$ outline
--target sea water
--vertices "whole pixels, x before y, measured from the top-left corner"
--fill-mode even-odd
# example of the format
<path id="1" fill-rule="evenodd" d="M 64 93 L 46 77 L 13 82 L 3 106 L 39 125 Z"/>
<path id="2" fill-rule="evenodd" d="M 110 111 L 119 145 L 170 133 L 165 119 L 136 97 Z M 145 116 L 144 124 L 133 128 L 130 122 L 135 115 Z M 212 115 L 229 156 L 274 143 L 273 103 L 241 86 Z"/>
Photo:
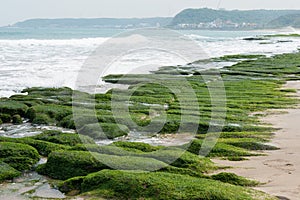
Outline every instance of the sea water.
<path id="1" fill-rule="evenodd" d="M 25 88 L 38 86 L 47 87 L 60 87 L 65 86 L 73 88 L 76 80 L 77 74 L 87 58 L 104 42 L 118 34 L 129 30 L 111 29 L 90 29 L 70 28 L 66 29 L 58 28 L 53 28 L 49 29 L 43 28 L 15 28 L 8 27 L 0 29 L 0 97 L 8 97 L 14 94 L 19 93 Z M 208 57 L 216 57 L 233 54 L 261 54 L 270 55 L 297 51 L 300 46 L 300 38 L 274 38 L 266 43 L 259 41 L 247 41 L 242 39 L 259 35 L 278 33 L 275 31 L 226 31 L 183 30 L 178 32 L 194 41 L 204 50 Z M 142 63 L 146 60 L 150 60 L 155 56 L 156 64 L 167 65 L 175 65 L 186 64 L 179 60 L 170 58 L 167 60 L 165 55 L 147 55 L 142 53 L 135 54 L 133 59 L 124 59 L 119 65 L 122 67 L 133 65 L 137 63 Z"/>

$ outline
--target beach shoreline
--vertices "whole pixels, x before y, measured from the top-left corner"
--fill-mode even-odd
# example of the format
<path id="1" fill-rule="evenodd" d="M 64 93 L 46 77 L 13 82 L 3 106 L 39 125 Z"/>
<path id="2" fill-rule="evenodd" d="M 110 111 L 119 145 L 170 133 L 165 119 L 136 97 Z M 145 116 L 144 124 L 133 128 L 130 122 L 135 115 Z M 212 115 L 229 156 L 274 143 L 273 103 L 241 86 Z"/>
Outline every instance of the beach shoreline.
<path id="1" fill-rule="evenodd" d="M 212 124 L 214 128 L 219 128 L 223 130 L 217 143 L 211 150 L 207 158 L 198 157 L 211 124 L 212 108 L 211 96 L 206 79 L 202 78 L 197 70 L 192 68 L 188 71 L 184 71 L 178 66 L 163 68 L 153 74 L 147 75 L 148 79 L 157 77 L 170 80 L 171 87 L 179 87 L 183 100 L 201 105 L 201 115 L 195 111 L 195 105 L 191 103 L 183 107 L 168 88 L 155 83 L 149 83 L 142 85 L 146 75 L 128 75 L 121 84 L 132 84 L 127 92 L 120 90 L 124 103 L 128 106 L 126 99 L 130 94 L 130 115 L 120 113 L 116 121 L 112 103 L 111 93 L 92 95 L 77 91 L 80 101 L 74 101 L 72 88 L 30 88 L 22 91 L 28 95 L 16 95 L 2 101 L 3 122 L 23 124 L 26 120 L 35 125 L 52 125 L 69 129 L 78 130 L 78 134 L 66 133 L 54 130 L 44 131 L 40 134 L 33 137 L 16 138 L 0 137 L 2 147 L 17 152 L 28 152 L 35 156 L 34 160 L 25 153 L 24 157 L 26 162 L 29 158 L 33 161 L 25 166 L 20 161 L 16 166 L 12 159 L 10 165 L 3 162 L 3 167 L 14 177 L 19 177 L 22 169 L 32 169 L 39 174 L 53 179 L 53 186 L 69 197 L 75 195 L 88 196 L 92 198 L 116 198 L 125 196 L 141 198 L 154 196 L 163 199 L 190 199 L 194 197 L 198 199 L 275 199 L 276 197 L 249 187 L 258 185 L 256 181 L 249 180 L 244 177 L 257 178 L 249 175 L 242 177 L 231 173 L 208 174 L 222 168 L 211 162 L 212 158 L 224 158 L 230 160 L 242 160 L 246 158 L 262 159 L 253 149 L 275 149 L 271 145 L 260 143 L 267 140 L 274 129 L 260 122 L 260 114 L 252 115 L 272 109 L 280 111 L 285 108 L 295 107 L 298 101 L 288 96 L 294 95 L 295 90 L 281 88 L 287 80 L 300 80 L 298 64 L 300 60 L 299 53 L 277 55 L 270 58 L 264 56 L 250 55 L 237 55 L 218 58 L 220 61 L 225 60 L 247 59 L 221 71 L 222 79 L 226 93 L 226 124 L 222 127 L 218 124 Z M 151 121 L 157 127 L 162 120 L 158 114 L 153 121 L 151 111 L 156 106 L 159 114 L 159 108 L 168 108 L 166 121 L 157 133 L 162 135 L 188 132 L 180 130 L 183 114 L 188 118 L 189 134 L 195 124 L 197 136 L 190 144 L 171 147 L 155 146 L 150 144 L 128 141 L 115 141 L 116 138 L 130 135 L 130 131 L 136 131 L 152 135 L 155 130 L 146 124 Z M 270 165 L 279 171 L 271 175 L 277 177 L 283 171 L 287 173 L 294 173 L 294 163 L 279 161 L 285 169 L 275 161 L 262 163 L 267 173 Z M 179 73 L 183 72 L 188 80 L 195 88 L 197 99 L 193 100 L 190 94 L 185 92 L 189 88 L 174 74 L 174 70 Z M 111 145 L 99 146 L 94 140 L 108 138 L 114 141 Z M 105 78 L 106 83 L 114 83 L 120 79 L 120 75 L 110 75 Z M 149 183 L 162 192 L 158 193 L 150 187 L 145 187 L 143 183 L 149 179 L 156 181 Z M 34 164 L 38 162 L 41 156 L 48 161 L 35 168 Z M 252 172 L 261 176 L 267 175 L 264 171 L 253 168 Z M 159 169 L 137 175 L 135 172 L 148 171 L 149 167 L 159 167 Z M 101 177 L 112 177 L 113 182 L 109 179 L 102 183 Z M 257 179 L 262 182 L 274 181 L 267 176 L 265 180 Z M 80 111 L 81 117 L 73 113 L 74 109 Z M 220 111 L 224 111 L 224 106 L 215 106 Z M 217 115 L 215 119 L 222 120 L 225 116 Z M 217 81 L 209 74 L 208 80 Z M 90 101 L 96 101 L 95 106 L 90 106 Z M 99 131 L 98 127 L 103 127 L 103 132 Z M 141 188 L 140 192 L 136 193 L 136 188 Z M 21 195 L 30 195 L 35 193 L 25 193 Z M 96 117 L 93 109 L 97 108 Z M 283 196 L 283 193 L 278 194 L 274 196 Z M 189 112 L 181 112 L 183 108 Z M 217 96 L 219 100 L 224 97 Z M 134 119 L 135 124 L 130 122 Z M 200 122 L 198 116 L 202 117 Z M 9 180 L 9 177 L 2 180 Z M 101 185 L 96 184 L 101 181 Z"/>
<path id="2" fill-rule="evenodd" d="M 300 152 L 300 146 L 299 142 L 300 136 L 299 132 L 300 128 L 298 125 L 300 117 L 300 110 L 299 105 L 295 108 L 292 108 L 273 111 L 273 110 L 266 116 L 262 118 L 262 122 L 267 123 L 278 129 L 278 130 L 274 132 L 274 136 L 271 141 L 271 144 L 281 149 L 278 150 L 268 151 L 261 151 L 267 156 L 249 157 L 249 160 L 241 161 L 229 161 L 227 160 L 211 159 L 216 163 L 220 165 L 230 166 L 231 168 L 222 171 L 230 172 L 242 176 L 259 181 L 263 184 L 254 188 L 272 195 L 276 196 L 280 199 L 285 199 L 296 200 L 300 198 L 300 174 L 300 159 L 296 152 Z M 298 99 L 300 98 L 300 81 L 288 81 L 284 86 L 284 88 L 296 89 L 297 93 L 295 94 Z"/>

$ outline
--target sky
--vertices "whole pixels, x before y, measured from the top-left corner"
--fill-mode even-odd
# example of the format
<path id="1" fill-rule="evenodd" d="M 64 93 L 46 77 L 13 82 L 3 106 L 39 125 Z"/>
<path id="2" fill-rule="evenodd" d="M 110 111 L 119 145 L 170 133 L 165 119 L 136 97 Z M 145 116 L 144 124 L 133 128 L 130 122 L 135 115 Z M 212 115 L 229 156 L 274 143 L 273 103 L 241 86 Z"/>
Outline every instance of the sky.
<path id="1" fill-rule="evenodd" d="M 236 9 L 246 10 L 253 9 L 300 9 L 300 0 L 218 0 L 3 0 L 0 4 L 0 26 L 4 26 L 28 19 L 37 18 L 89 18 L 110 17 L 119 18 L 142 17 L 174 16 L 182 10 L 186 8 L 201 8 L 205 7 L 214 8 L 224 8 L 229 10 Z"/>

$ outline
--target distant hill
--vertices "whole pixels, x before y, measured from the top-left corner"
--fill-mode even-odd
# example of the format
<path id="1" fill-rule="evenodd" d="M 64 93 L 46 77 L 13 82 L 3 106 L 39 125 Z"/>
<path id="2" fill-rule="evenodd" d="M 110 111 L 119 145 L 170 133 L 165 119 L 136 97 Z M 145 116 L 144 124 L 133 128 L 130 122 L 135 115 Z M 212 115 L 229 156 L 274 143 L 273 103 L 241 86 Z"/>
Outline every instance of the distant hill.
<path id="1" fill-rule="evenodd" d="M 109 18 L 98 18 L 88 19 L 90 18 L 82 19 L 74 19 L 70 18 L 62 19 L 32 19 L 17 23 L 13 25 L 14 27 L 27 28 L 44 28 L 48 27 L 63 28 L 72 27 L 93 28 L 97 27 L 108 28 L 133 28 L 146 27 L 165 26 L 169 24 L 172 20 L 172 18 L 157 17 L 159 18 L 131 18 L 127 19 L 125 18 L 121 19 Z"/>
<path id="2" fill-rule="evenodd" d="M 281 16 L 273 20 L 267 24 L 267 27 L 272 28 L 276 28 L 280 27 L 289 26 L 296 28 L 300 28 L 300 14 L 290 14 L 292 15 L 287 15 Z"/>
<path id="3" fill-rule="evenodd" d="M 280 28 L 289 26 L 300 27 L 300 10 L 246 10 L 248 11 L 234 10 L 230 11 L 226 10 L 217 10 L 205 8 L 199 9 L 187 9 L 182 11 L 173 18 L 169 17 L 145 18 L 122 18 L 118 19 L 114 18 L 95 18 L 75 19 L 71 18 L 59 19 L 32 19 L 14 24 L 13 27 L 28 28 L 47 28 L 51 27 L 56 28 L 75 28 L 79 27 L 84 28 L 118 28 L 122 29 L 131 28 L 156 27 L 158 26 L 179 29 L 223 29 L 227 30 L 246 29 L 273 28 Z"/>
<path id="4" fill-rule="evenodd" d="M 292 16 L 300 14 L 300 10 L 250 10 L 246 11 L 234 10 L 230 11 L 224 10 L 216 10 L 205 8 L 201 9 L 188 9 L 184 10 L 175 16 L 171 23 L 171 26 L 177 28 L 251 28 L 260 28 L 271 27 L 272 23 L 279 21 L 272 21 L 285 15 Z M 284 19 L 282 24 L 278 22 L 282 27 L 287 26 Z"/>

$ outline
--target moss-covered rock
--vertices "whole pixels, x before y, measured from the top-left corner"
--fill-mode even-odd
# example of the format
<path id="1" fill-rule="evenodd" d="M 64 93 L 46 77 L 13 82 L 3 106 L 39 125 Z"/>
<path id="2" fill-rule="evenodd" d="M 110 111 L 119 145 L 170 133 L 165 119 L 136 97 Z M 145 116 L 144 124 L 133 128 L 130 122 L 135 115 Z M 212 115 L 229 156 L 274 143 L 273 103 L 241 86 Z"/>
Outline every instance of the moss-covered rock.
<path id="1" fill-rule="evenodd" d="M 73 115 L 69 115 L 63 118 L 63 119 L 59 121 L 57 125 L 61 127 L 67 128 L 70 129 L 76 129 L 75 123 L 73 119 Z"/>
<path id="2" fill-rule="evenodd" d="M 275 147 L 270 145 L 264 144 L 257 139 L 251 138 L 241 138 L 237 139 L 231 138 L 233 139 L 221 139 L 222 142 L 230 145 L 242 148 L 249 150 L 277 150 L 280 148 Z"/>
<path id="3" fill-rule="evenodd" d="M 33 147 L 37 150 L 40 155 L 44 156 L 48 156 L 52 151 L 65 150 L 69 148 L 71 147 L 69 147 L 64 145 L 56 144 L 50 142 L 38 140 L 35 140 L 31 138 L 26 137 L 24 138 L 14 138 L 0 137 L 0 142 L 9 142 L 25 144 L 29 145 Z"/>
<path id="4" fill-rule="evenodd" d="M 10 101 L 5 99 L 1 99 L 0 102 L 0 113 L 5 114 L 12 116 L 16 114 L 20 114 L 18 115 L 24 116 L 28 108 L 29 107 L 24 104 L 16 101 Z"/>
<path id="5" fill-rule="evenodd" d="M 47 130 L 49 131 L 44 131 L 44 132 L 38 135 L 33 137 L 34 139 L 39 140 L 46 141 L 58 144 L 68 145 L 70 146 L 74 146 L 78 144 L 95 144 L 95 141 L 91 138 L 87 136 L 77 134 L 69 133 L 62 133 L 61 131 Z"/>
<path id="6" fill-rule="evenodd" d="M 57 144 L 45 141 L 31 139 L 29 138 L 23 138 L 18 141 L 21 143 L 27 144 L 33 147 L 38 151 L 40 155 L 45 156 L 47 156 L 52 152 L 60 150 L 66 150 L 70 147 L 63 145 Z"/>
<path id="7" fill-rule="evenodd" d="M 85 176 L 77 176 L 79 177 L 74 177 L 69 179 L 65 181 L 60 183 L 58 187 L 61 192 L 69 194 L 72 191 L 77 191 L 76 194 L 79 194 L 81 190 L 81 185 L 83 182 L 85 178 Z"/>
<path id="8" fill-rule="evenodd" d="M 5 158 L 13 156 L 14 157 L 26 157 L 31 158 L 35 160 L 39 160 L 39 155 L 36 149 L 28 145 L 24 144 L 8 142 L 0 142 L 0 158 Z"/>
<path id="9" fill-rule="evenodd" d="M 37 111 L 36 113 L 36 110 L 33 108 L 35 107 L 30 107 L 26 112 L 25 117 L 29 119 L 31 122 L 35 119 Z"/>
<path id="10" fill-rule="evenodd" d="M 34 119 L 32 121 L 33 124 L 37 124 L 39 125 L 43 124 L 45 125 L 49 125 L 54 123 L 54 120 L 49 117 L 48 115 L 40 113 L 39 113 L 37 114 L 36 114 Z"/>
<path id="11" fill-rule="evenodd" d="M 37 171 L 42 174 L 48 176 L 52 178 L 63 180 L 77 176 L 81 176 L 107 168 L 107 166 L 103 164 L 93 156 L 92 156 L 90 152 L 72 151 L 57 151 L 49 154 L 47 163 L 42 165 L 38 166 Z"/>
<path id="12" fill-rule="evenodd" d="M 93 154 L 97 159 L 106 165 L 111 169 L 126 170 L 136 170 L 149 171 L 153 171 L 161 169 L 168 166 L 167 164 L 161 161 L 151 158 L 144 157 L 126 156 L 117 156 L 101 154 Z"/>
<path id="13" fill-rule="evenodd" d="M 10 165 L 16 169 L 21 171 L 23 170 L 27 170 L 31 169 L 32 166 L 39 161 L 39 155 L 36 149 L 28 145 L 24 144 L 8 142 L 0 142 L 0 160 Z"/>
<path id="14" fill-rule="evenodd" d="M 66 192 L 76 188 L 88 195 L 92 195 L 93 197 L 97 197 L 119 199 L 117 198 L 126 199 L 164 199 L 177 199 L 188 200 L 195 199 L 212 200 L 210 199 L 219 200 L 229 199 L 232 200 L 249 200 L 256 199 L 258 195 L 263 199 L 275 199 L 263 193 L 241 187 L 228 184 L 217 181 L 184 175 L 166 173 L 162 172 L 146 173 L 144 172 L 105 170 L 91 174 L 85 177 L 80 177 L 68 180 L 59 187 Z"/>
<path id="15" fill-rule="evenodd" d="M 145 143 L 137 142 L 133 142 L 117 141 L 119 142 L 115 142 L 111 145 L 123 148 L 127 150 L 130 149 L 135 149 L 139 150 L 143 152 L 150 152 L 155 151 L 161 149 L 161 147 L 153 146 Z"/>
<path id="16" fill-rule="evenodd" d="M 168 167 L 163 168 L 159 170 L 156 171 L 160 172 L 164 172 L 176 174 L 192 176 L 193 177 L 205 178 L 209 178 L 209 177 L 198 171 L 198 172 L 194 170 L 186 168 L 181 168 L 172 166 L 168 166 Z"/>
<path id="17" fill-rule="evenodd" d="M 146 146 L 147 147 L 149 145 L 142 143 L 135 143 L 130 147 L 135 147 L 134 149 L 128 148 L 127 142 L 116 143 L 113 144 L 127 144 L 121 148 L 114 145 L 105 146 L 91 145 L 77 145 L 72 148 L 72 150 L 88 151 L 92 152 L 96 152 L 102 154 L 114 155 L 123 156 L 128 156 L 150 158 L 161 161 L 175 167 L 189 169 L 198 173 L 208 172 L 217 169 L 217 166 L 207 158 L 203 158 L 199 156 L 189 152 L 185 152 L 184 150 L 177 148 L 172 147 L 172 148 L 168 147 L 168 148 L 157 147 L 159 150 L 148 152 L 143 152 L 137 149 L 142 149 Z M 153 151 L 156 147 L 150 145 Z M 137 145 L 141 144 L 140 148 Z"/>
<path id="18" fill-rule="evenodd" d="M 43 96 L 51 97 L 52 96 L 63 96 L 61 95 L 71 96 L 72 94 L 72 89 L 68 88 L 69 87 L 52 88 L 37 87 L 33 87 L 31 88 L 27 88 L 22 91 L 22 93 L 27 93 L 33 95 L 33 94 L 37 94 Z"/>
<path id="19" fill-rule="evenodd" d="M 0 113 L 0 118 L 3 123 L 10 123 L 12 119 L 11 115 L 7 114 Z"/>
<path id="20" fill-rule="evenodd" d="M 217 168 L 212 161 L 211 161 L 207 158 L 201 158 L 200 156 L 193 154 L 189 152 L 186 152 L 180 149 L 174 148 L 170 149 L 166 149 L 148 153 L 144 154 L 141 154 L 140 156 L 153 158 L 169 164 L 175 167 L 191 169 L 197 172 L 208 172 L 217 169 Z"/>
<path id="21" fill-rule="evenodd" d="M 259 182 L 251 180 L 245 178 L 232 173 L 229 173 L 224 172 L 214 175 L 211 176 L 212 179 L 227 183 L 234 184 L 232 185 L 249 186 L 256 186 L 260 183 Z"/>
<path id="22" fill-rule="evenodd" d="M 44 165 L 39 166 L 38 171 L 39 173 L 47 175 L 53 178 L 63 180 L 77 176 L 81 176 L 104 169 L 110 169 L 137 170 L 154 170 L 162 168 L 167 166 L 166 164 L 160 161 L 150 158 L 137 157 L 129 156 L 119 156 L 102 154 L 86 152 L 82 151 L 60 151 L 56 152 L 53 152 L 49 155 L 47 163 Z"/>
<path id="23" fill-rule="evenodd" d="M 243 157 L 237 156 L 230 156 L 226 158 L 227 160 L 232 161 L 241 161 L 248 160 L 248 159 Z"/>
<path id="24" fill-rule="evenodd" d="M 82 110 L 81 112 L 77 111 L 77 113 L 82 113 L 81 115 L 77 116 L 69 115 L 63 118 L 59 124 L 63 127 L 68 128 L 75 129 L 75 128 L 79 129 L 88 124 L 92 124 L 98 121 L 95 115 L 91 115 L 85 114 L 92 112 L 89 110 Z M 76 126 L 75 124 L 76 121 Z"/>
<path id="25" fill-rule="evenodd" d="M 88 145 L 90 144 L 84 145 L 80 144 L 71 148 L 70 150 L 81 151 L 87 151 L 94 152 L 102 154 L 112 155 L 125 156 L 137 156 L 137 153 L 141 153 L 143 152 L 135 149 L 126 149 L 118 147 L 111 145 L 106 146 L 92 145 Z"/>
<path id="26" fill-rule="evenodd" d="M 3 182 L 1 181 L 12 179 L 21 175 L 21 172 L 18 171 L 12 167 L 7 164 L 3 162 L 0 162 L 0 182 Z"/>
<path id="27" fill-rule="evenodd" d="M 6 158 L 0 159 L 0 160 L 8 164 L 12 167 L 19 171 L 30 170 L 33 166 L 33 165 L 37 163 L 37 160 L 29 158 L 30 157 L 15 157 L 11 156 Z"/>
<path id="28" fill-rule="evenodd" d="M 55 120 L 58 121 L 62 120 L 65 117 L 71 114 L 72 114 L 72 108 L 68 106 L 64 106 L 55 104 L 44 104 L 46 105 L 42 105 L 34 106 L 32 107 L 34 112 L 37 114 L 37 113 L 44 114 L 48 115 L 50 118 Z"/>
<path id="29" fill-rule="evenodd" d="M 50 102 L 47 102 L 47 104 L 42 104 L 34 105 L 28 109 L 25 116 L 33 123 L 36 124 L 58 124 L 61 120 L 67 116 L 72 114 L 72 110 L 71 106 L 65 106 L 57 104 L 53 104 L 51 100 Z M 57 101 L 59 100 L 55 100 L 55 102 Z"/>
<path id="30" fill-rule="evenodd" d="M 208 155 L 208 156 L 213 157 L 229 157 L 236 156 L 253 156 L 258 154 L 251 153 L 246 150 L 242 148 L 219 142 L 212 148 L 212 149 Z M 203 140 L 195 139 L 190 144 L 187 149 L 190 152 L 194 154 L 199 155 L 203 142 Z"/>
<path id="31" fill-rule="evenodd" d="M 23 122 L 23 121 L 20 115 L 16 114 L 17 115 L 13 115 L 12 119 L 12 123 L 15 124 L 22 124 Z"/>
<path id="32" fill-rule="evenodd" d="M 114 139 L 114 138 L 127 135 L 129 132 L 129 128 L 128 130 L 127 126 L 118 124 L 102 123 L 98 123 L 94 124 L 88 124 L 84 126 L 79 130 L 78 131 L 80 134 L 89 136 L 95 139 L 106 139 L 106 138 L 110 139 Z"/>

